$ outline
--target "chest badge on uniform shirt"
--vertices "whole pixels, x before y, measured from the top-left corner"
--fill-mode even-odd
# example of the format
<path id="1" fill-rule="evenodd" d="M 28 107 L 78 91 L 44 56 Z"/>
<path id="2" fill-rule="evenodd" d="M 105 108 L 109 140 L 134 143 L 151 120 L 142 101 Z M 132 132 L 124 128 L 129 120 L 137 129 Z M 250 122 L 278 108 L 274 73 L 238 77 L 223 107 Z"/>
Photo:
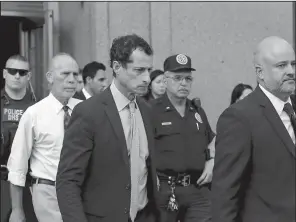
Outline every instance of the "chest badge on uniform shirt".
<path id="1" fill-rule="evenodd" d="M 196 112 L 195 115 L 196 120 L 201 123 L 203 123 L 203 122 L 200 115 Z"/>

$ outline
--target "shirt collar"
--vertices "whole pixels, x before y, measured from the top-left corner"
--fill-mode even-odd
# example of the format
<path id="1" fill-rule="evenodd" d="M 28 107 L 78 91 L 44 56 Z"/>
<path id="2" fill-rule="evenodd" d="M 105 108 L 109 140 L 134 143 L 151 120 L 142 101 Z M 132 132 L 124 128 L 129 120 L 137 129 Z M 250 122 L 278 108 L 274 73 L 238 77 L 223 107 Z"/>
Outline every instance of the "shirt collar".
<path id="1" fill-rule="evenodd" d="M 89 99 L 91 96 L 85 88 L 83 88 L 82 91 L 84 95 L 86 98 L 87 99 Z"/>
<path id="2" fill-rule="evenodd" d="M 259 84 L 260 89 L 262 90 L 265 95 L 266 95 L 273 105 L 275 109 L 279 116 L 283 111 L 283 110 L 285 103 L 287 103 L 287 102 L 291 104 L 292 105 L 290 97 L 289 97 L 287 101 L 285 102 L 280 99 L 271 93 Z"/>
<path id="3" fill-rule="evenodd" d="M 48 97 L 48 98 L 50 101 L 51 105 L 54 109 L 57 115 L 63 108 L 63 104 L 54 97 L 52 93 L 50 93 Z M 73 98 L 70 98 L 67 105 L 71 111 L 73 110 L 76 104 L 77 103 L 75 103 Z"/>
<path id="4" fill-rule="evenodd" d="M 116 86 L 114 82 L 114 79 L 111 84 L 110 89 L 116 105 L 118 112 L 122 111 L 130 102 L 130 100 L 119 91 Z M 137 107 L 137 102 L 136 105 Z M 135 101 L 136 103 L 136 100 Z"/>

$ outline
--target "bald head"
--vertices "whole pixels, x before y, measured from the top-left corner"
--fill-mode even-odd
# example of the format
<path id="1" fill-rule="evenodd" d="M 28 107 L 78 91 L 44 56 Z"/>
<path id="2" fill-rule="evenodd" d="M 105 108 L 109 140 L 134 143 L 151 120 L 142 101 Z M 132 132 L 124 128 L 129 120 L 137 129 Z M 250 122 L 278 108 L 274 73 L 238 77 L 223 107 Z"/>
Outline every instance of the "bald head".
<path id="1" fill-rule="evenodd" d="M 51 91 L 54 96 L 61 102 L 66 101 L 73 96 L 76 90 L 78 74 L 79 74 L 79 68 L 77 63 L 73 57 L 66 53 L 59 53 L 53 57 L 50 63 L 48 72 L 46 75 L 49 82 L 51 86 Z"/>
<path id="2" fill-rule="evenodd" d="M 49 66 L 49 71 L 52 71 L 60 69 L 64 66 L 77 66 L 78 69 L 78 65 L 75 59 L 70 55 L 66 53 L 60 53 L 56 55 L 55 55 L 52 59 Z"/>
<path id="3" fill-rule="evenodd" d="M 285 40 L 282 38 L 275 36 L 271 36 L 264 39 L 258 44 L 256 49 L 254 53 L 254 62 L 255 66 L 257 65 L 261 65 L 264 60 L 269 58 L 276 57 L 276 56 L 288 51 L 295 53 L 294 52 L 293 47 Z"/>
<path id="4" fill-rule="evenodd" d="M 292 46 L 288 42 L 282 38 L 276 36 L 272 36 L 264 39 L 259 43 L 254 53 L 254 64 L 256 69 L 257 79 L 260 85 L 280 99 L 286 101 L 289 97 L 295 90 L 295 53 Z"/>

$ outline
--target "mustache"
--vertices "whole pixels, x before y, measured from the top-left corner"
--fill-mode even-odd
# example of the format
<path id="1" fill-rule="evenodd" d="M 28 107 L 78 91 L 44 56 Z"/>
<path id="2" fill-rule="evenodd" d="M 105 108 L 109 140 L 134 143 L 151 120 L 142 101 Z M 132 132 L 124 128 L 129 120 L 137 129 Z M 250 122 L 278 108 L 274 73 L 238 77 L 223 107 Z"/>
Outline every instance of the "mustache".
<path id="1" fill-rule="evenodd" d="M 294 81 L 295 83 L 295 77 L 293 78 L 287 78 L 283 80 L 285 81 Z"/>

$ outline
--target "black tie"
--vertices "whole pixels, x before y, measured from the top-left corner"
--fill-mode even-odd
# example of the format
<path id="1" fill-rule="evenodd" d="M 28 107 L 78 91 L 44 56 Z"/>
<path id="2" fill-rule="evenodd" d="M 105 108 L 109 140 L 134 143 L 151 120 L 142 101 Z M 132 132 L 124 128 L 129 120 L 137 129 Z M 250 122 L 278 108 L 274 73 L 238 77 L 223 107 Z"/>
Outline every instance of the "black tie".
<path id="1" fill-rule="evenodd" d="M 294 131 L 294 135 L 296 132 L 296 117 L 293 109 L 291 104 L 289 103 L 285 103 L 283 110 L 284 111 L 287 113 L 291 121 L 292 126 Z"/>
<path id="2" fill-rule="evenodd" d="M 70 120 L 70 115 L 68 109 L 69 111 L 69 107 L 67 106 L 63 106 L 64 114 L 64 129 L 67 129 L 68 124 Z"/>

